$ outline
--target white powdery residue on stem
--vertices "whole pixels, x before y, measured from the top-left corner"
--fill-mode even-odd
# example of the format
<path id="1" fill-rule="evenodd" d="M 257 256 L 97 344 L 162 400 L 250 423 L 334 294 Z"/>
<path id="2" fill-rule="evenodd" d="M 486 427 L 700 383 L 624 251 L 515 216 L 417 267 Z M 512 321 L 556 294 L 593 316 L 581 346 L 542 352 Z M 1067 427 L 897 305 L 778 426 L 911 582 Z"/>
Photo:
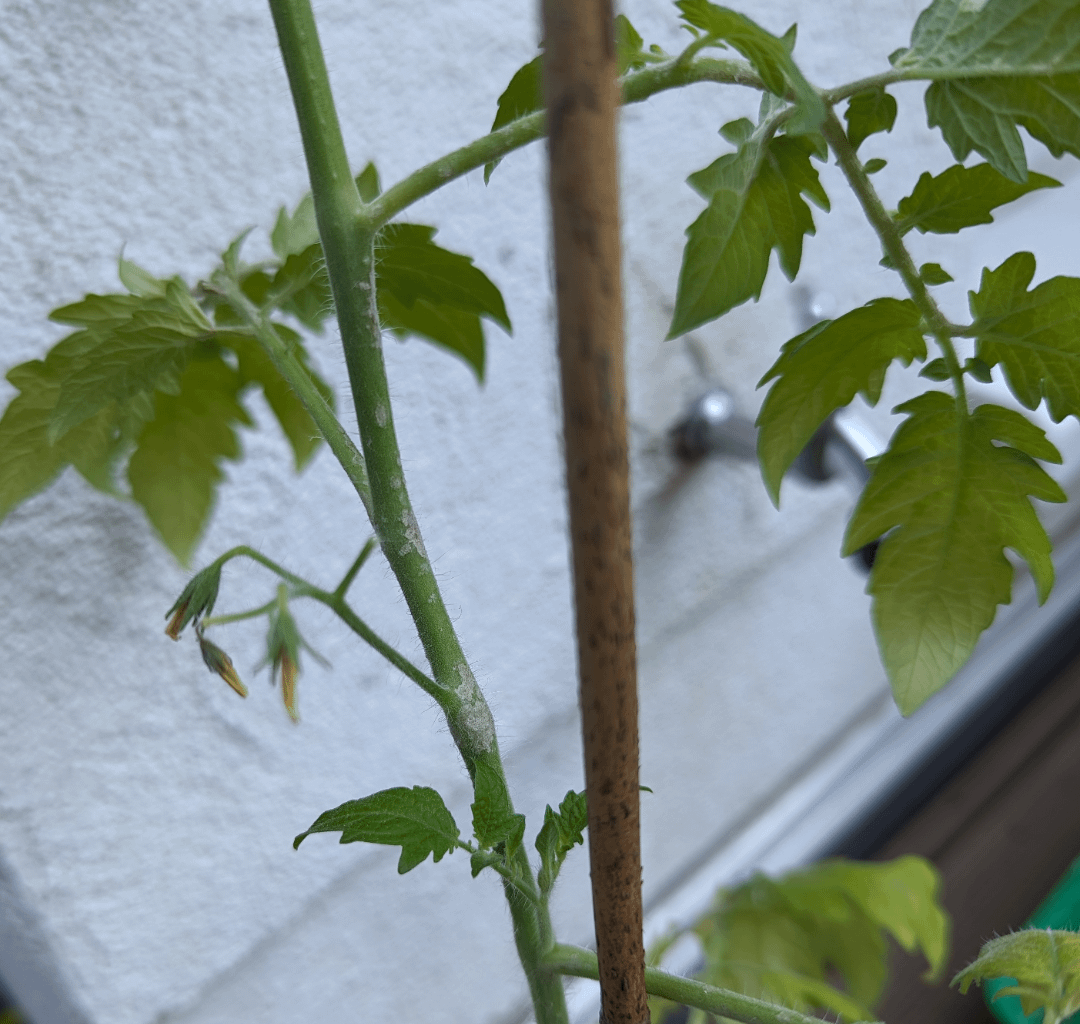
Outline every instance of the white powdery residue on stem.
<path id="1" fill-rule="evenodd" d="M 375 418 L 377 423 L 380 428 L 385 428 L 388 421 L 388 411 L 386 405 L 381 401 L 376 405 L 375 412 Z"/>
<path id="2" fill-rule="evenodd" d="M 426 549 L 414 514 L 410 509 L 406 509 L 401 512 L 401 521 L 405 529 L 406 542 L 399 551 L 400 555 L 405 556 L 413 550 L 427 559 Z"/>
<path id="3" fill-rule="evenodd" d="M 461 708 L 455 721 L 451 722 L 451 731 L 459 741 L 467 738 L 468 745 L 476 753 L 484 753 L 491 749 L 495 739 L 495 726 L 491 712 L 467 664 L 462 663 L 455 667 L 461 681 L 454 690 L 461 702 Z"/>

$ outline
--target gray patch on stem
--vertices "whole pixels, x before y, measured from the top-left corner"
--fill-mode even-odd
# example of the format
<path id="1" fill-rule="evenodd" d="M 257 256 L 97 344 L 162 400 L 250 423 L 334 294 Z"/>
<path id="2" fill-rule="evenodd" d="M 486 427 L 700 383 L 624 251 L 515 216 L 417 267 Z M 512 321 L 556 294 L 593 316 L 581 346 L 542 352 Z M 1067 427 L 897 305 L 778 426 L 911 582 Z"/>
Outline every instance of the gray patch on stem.
<path id="1" fill-rule="evenodd" d="M 452 727 L 455 737 L 466 742 L 469 748 L 476 753 L 484 753 L 491 749 L 495 739 L 495 727 L 491 712 L 467 664 L 462 663 L 455 667 L 461 681 L 454 690 L 461 702 L 461 708 Z"/>
<path id="2" fill-rule="evenodd" d="M 375 418 L 377 423 L 380 428 L 386 427 L 388 420 L 388 411 L 386 405 L 381 401 L 376 405 L 375 412 Z"/>
<path id="3" fill-rule="evenodd" d="M 403 556 L 409 554 L 410 550 L 414 550 L 427 560 L 427 555 L 423 540 L 414 514 L 410 509 L 404 509 L 401 513 L 401 521 L 405 529 L 406 542 L 398 552 Z"/>

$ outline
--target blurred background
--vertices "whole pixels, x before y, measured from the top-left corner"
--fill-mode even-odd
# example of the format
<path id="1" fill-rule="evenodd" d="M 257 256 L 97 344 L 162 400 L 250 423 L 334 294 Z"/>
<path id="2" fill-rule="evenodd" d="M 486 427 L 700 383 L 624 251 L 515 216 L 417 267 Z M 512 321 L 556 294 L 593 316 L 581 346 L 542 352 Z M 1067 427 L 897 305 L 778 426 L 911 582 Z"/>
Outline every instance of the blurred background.
<path id="1" fill-rule="evenodd" d="M 33 1024 L 290 1024 L 299 1020 L 522 1023 L 529 1010 L 501 892 L 493 876 L 472 880 L 460 855 L 397 877 L 395 851 L 315 836 L 294 853 L 290 840 L 326 808 L 392 785 L 432 785 L 468 821 L 469 782 L 434 704 L 318 607 L 296 606 L 303 631 L 332 667 L 304 662 L 298 728 L 253 670 L 265 652 L 258 623 L 219 631 L 252 695 L 244 702 L 202 666 L 195 642 L 168 643 L 162 618 L 189 577 L 157 540 L 138 507 L 103 497 L 70 471 L 0 525 L 0 978 Z M 1069 669 L 1080 602 L 1080 548 L 1072 505 L 1044 517 L 1057 543 L 1058 589 L 1042 611 L 1022 571 L 1014 599 L 956 682 L 906 722 L 894 709 L 870 629 L 864 567 L 837 554 L 857 490 L 843 475 L 786 481 L 779 512 L 771 506 L 754 463 L 735 452 L 680 459 L 671 435 L 703 395 L 722 388 L 736 416 L 753 418 L 762 396 L 754 388 L 783 342 L 814 320 L 901 290 L 834 166 L 820 168 L 834 211 L 816 212 L 797 288 L 772 269 L 761 298 L 687 338 L 666 342 L 685 230 L 703 206 L 684 179 L 730 149 L 717 128 L 758 108 L 756 93 L 700 84 L 624 110 L 621 145 L 642 736 L 644 884 L 649 939 L 701 913 L 717 886 L 835 852 L 864 857 L 919 852 L 942 868 L 959 964 L 994 932 L 1018 926 L 1079 851 L 1080 677 Z M 307 188 L 299 137 L 268 10 L 247 0 L 116 0 L 86 6 L 54 0 L 7 0 L 0 24 L 0 353 L 3 369 L 39 356 L 65 332 L 46 315 L 87 292 L 116 292 L 119 252 L 158 275 L 199 279 L 233 236 L 253 225 L 247 258 L 269 254 L 268 231 L 281 204 L 295 205 Z M 542 145 L 505 158 L 486 187 L 477 170 L 409 210 L 406 219 L 438 226 L 441 245 L 470 255 L 503 291 L 515 334 L 488 330 L 488 378 L 480 388 L 466 365 L 416 339 L 386 348 L 403 457 L 426 542 L 477 678 L 492 703 L 515 799 L 536 833 L 545 805 L 582 786 Z M 506 82 L 537 51 L 536 11 L 508 0 L 395 3 L 325 0 L 315 5 L 350 157 L 357 170 L 373 159 L 385 184 L 487 132 Z M 287 446 L 261 402 L 192 567 L 246 542 L 317 582 L 336 582 L 371 533 L 345 477 L 325 450 L 296 478 Z M 959 319 L 981 270 L 1024 248 L 1037 254 L 1037 279 L 1078 272 L 1076 162 L 1029 147 L 1031 167 L 1066 183 L 1001 209 L 995 226 L 910 240 L 918 259 L 942 262 L 957 280 L 939 291 L 946 313 Z M 923 6 L 913 0 L 760 0 L 749 14 L 776 34 L 799 21 L 796 57 L 816 85 L 834 86 L 883 69 Z M 927 130 L 919 85 L 899 86 L 895 131 L 870 138 L 861 153 L 890 161 L 875 179 L 888 205 L 954 161 L 937 133 Z M 411 658 L 423 657 L 386 562 L 373 557 L 351 592 L 358 612 Z M 980 1001 L 922 987 L 902 966 L 881 1014 L 893 1024 L 983 1014 Z M 586 854 L 573 852 L 556 895 L 556 926 L 564 941 L 591 942 Z M 689 41 L 669 3 L 629 0 L 620 7 L 648 43 L 676 53 Z M 273 597 L 274 581 L 258 567 L 230 564 L 216 610 L 237 611 Z M 878 408 L 853 407 L 851 419 L 867 437 L 888 438 L 892 408 L 918 385 L 894 367 Z M 314 364 L 336 386 L 343 422 L 355 428 L 334 331 L 310 340 Z M 1058 479 L 1077 492 L 1080 440 L 1076 423 L 1045 424 L 1066 458 Z M 584 983 L 570 992 L 579 1019 L 596 1019 L 595 993 Z M 996 383 L 985 393 L 1013 405 Z"/>

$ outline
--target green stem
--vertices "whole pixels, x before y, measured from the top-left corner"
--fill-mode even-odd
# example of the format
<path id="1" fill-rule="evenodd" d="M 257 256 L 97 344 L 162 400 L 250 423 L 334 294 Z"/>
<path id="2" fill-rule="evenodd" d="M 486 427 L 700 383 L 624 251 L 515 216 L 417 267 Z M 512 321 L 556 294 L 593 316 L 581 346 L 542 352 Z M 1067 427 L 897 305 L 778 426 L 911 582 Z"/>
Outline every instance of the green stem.
<path id="1" fill-rule="evenodd" d="M 352 483 L 370 518 L 371 514 L 371 493 L 363 457 L 311 379 L 309 374 L 267 318 L 242 292 L 235 280 L 225 279 L 222 283 L 222 289 L 234 309 L 246 318 L 256 339 L 267 353 L 277 369 L 297 395 Z"/>
<path id="2" fill-rule="evenodd" d="M 334 592 L 333 596 L 337 599 L 343 599 L 355 578 L 377 545 L 376 537 L 371 537 L 365 544 Z"/>
<path id="3" fill-rule="evenodd" d="M 723 1017 L 749 1024 L 821 1024 L 821 1018 L 807 1015 L 775 1004 L 662 971 L 655 968 L 645 967 L 646 988 L 649 994 L 674 1001 L 690 1007 L 701 1009 L 717 1017 Z M 544 959 L 544 964 L 552 970 L 571 976 L 598 980 L 598 967 L 596 954 L 590 950 L 557 943 Z"/>
<path id="4" fill-rule="evenodd" d="M 444 689 L 431 679 L 366 625 L 337 592 L 331 593 L 290 572 L 272 560 L 246 545 L 241 545 L 229 550 L 215 560 L 215 564 L 223 565 L 234 557 L 248 557 L 267 568 L 294 587 L 294 596 L 311 598 L 325 605 L 337 614 L 348 627 L 393 665 L 441 704 L 446 697 Z M 236 616 L 223 616 L 204 622 L 208 626 L 247 617 L 253 613 L 241 613 Z M 268 611 L 278 603 L 276 598 L 258 612 Z"/>
<path id="5" fill-rule="evenodd" d="M 345 603 L 344 599 L 331 594 L 313 589 L 302 594 L 324 604 L 336 613 L 351 630 L 428 694 L 441 704 L 446 696 L 445 690 L 380 637 Z"/>
<path id="6" fill-rule="evenodd" d="M 412 204 L 442 187 L 450 181 L 543 137 L 546 133 L 546 116 L 543 110 L 524 116 L 422 167 L 386 191 L 369 206 L 369 215 L 374 225 L 381 226 Z M 764 88 L 761 80 L 749 65 L 741 61 L 712 58 L 699 58 L 688 63 L 675 59 L 627 74 L 622 78 L 623 102 L 627 104 L 641 102 L 660 92 L 700 82 L 743 85 L 759 89 Z"/>
<path id="7" fill-rule="evenodd" d="M 951 338 L 957 330 L 944 316 L 931 295 L 903 241 L 901 231 L 882 203 L 834 111 L 830 109 L 821 129 L 850 185 L 860 202 L 867 218 L 879 238 L 884 251 L 901 278 L 941 351 L 954 385 L 959 414 L 967 415 L 967 402 L 964 375 Z"/>
<path id="8" fill-rule="evenodd" d="M 218 626 L 260 617 L 269 613 L 278 604 L 276 599 L 256 608 L 241 612 L 222 615 L 202 619 L 203 628 Z"/>
<path id="9" fill-rule="evenodd" d="M 889 71 L 866 77 L 829 90 L 822 90 L 821 94 L 826 103 L 831 106 L 862 92 L 882 89 L 899 81 L 909 80 L 912 76 L 894 69 Z"/>
<path id="10" fill-rule="evenodd" d="M 432 694 L 444 711 L 450 730 L 471 778 L 481 773 L 505 793 L 504 807 L 512 809 L 490 709 L 471 672 L 442 599 L 407 492 L 393 420 L 376 297 L 374 241 L 378 220 L 361 201 L 351 174 L 309 0 L 269 0 L 299 122 L 312 189 L 315 211 L 334 300 L 371 490 L 371 519 L 385 557 L 398 580 L 438 687 Z M 565 1024 L 567 1017 L 561 979 L 539 968 L 540 946 L 530 938 L 540 931 L 537 908 L 510 888 L 505 887 L 519 950 L 536 1009 L 538 1024 Z M 524 876 L 535 886 L 527 857 L 521 849 Z"/>
<path id="11" fill-rule="evenodd" d="M 312 589 L 311 583 L 290 572 L 255 549 L 247 545 L 240 545 L 230 549 L 218 557 L 212 564 L 220 566 L 237 557 L 247 557 L 260 564 L 277 575 L 283 580 L 301 589 Z"/>

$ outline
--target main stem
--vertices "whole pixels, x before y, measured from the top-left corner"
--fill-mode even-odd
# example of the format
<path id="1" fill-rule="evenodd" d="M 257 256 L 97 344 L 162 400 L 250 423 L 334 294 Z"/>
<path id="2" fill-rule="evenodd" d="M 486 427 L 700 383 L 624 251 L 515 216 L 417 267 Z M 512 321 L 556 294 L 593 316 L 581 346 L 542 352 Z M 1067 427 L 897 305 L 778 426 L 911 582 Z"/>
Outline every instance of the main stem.
<path id="1" fill-rule="evenodd" d="M 376 225 L 359 195 L 351 173 L 309 0 L 269 0 L 299 123 L 311 182 L 316 215 L 337 314 L 371 492 L 372 522 L 387 561 L 399 582 L 438 687 L 437 698 L 471 778 L 482 768 L 486 777 L 506 783 L 491 712 L 469 668 L 442 599 L 407 491 L 394 425 L 384 360 L 376 294 L 374 241 Z M 513 921 L 516 942 L 535 1005 L 538 1024 L 566 1024 L 565 1000 L 560 976 L 541 966 L 545 936 L 551 934 L 545 906 L 529 901 L 504 882 Z M 518 848 L 518 868 L 536 888 L 526 853 Z M 513 807 L 508 792 L 504 806 Z"/>
<path id="2" fill-rule="evenodd" d="M 615 114 L 619 99 L 611 0 L 543 0 L 546 47 L 544 77 L 548 117 L 551 197 L 562 390 L 588 810 L 588 837 L 601 997 L 601 1024 L 647 1024 L 650 1018 L 644 980 L 641 883 L 635 630 L 624 369 Z"/>

